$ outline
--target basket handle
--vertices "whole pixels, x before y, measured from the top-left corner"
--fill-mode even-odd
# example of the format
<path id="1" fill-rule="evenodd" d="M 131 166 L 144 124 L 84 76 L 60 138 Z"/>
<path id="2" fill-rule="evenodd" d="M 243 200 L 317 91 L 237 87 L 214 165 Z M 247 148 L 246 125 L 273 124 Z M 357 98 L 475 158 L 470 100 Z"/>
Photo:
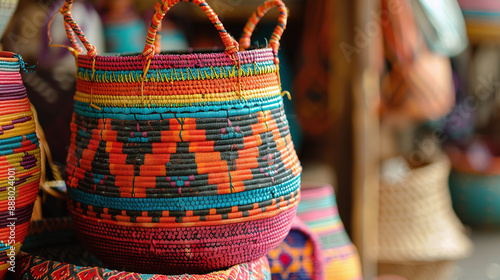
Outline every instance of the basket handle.
<path id="1" fill-rule="evenodd" d="M 238 51 L 238 44 L 235 39 L 231 37 L 225 29 L 223 25 L 220 21 L 217 15 L 204 0 L 161 0 L 162 4 L 160 8 L 156 10 L 149 28 L 147 37 L 145 47 L 143 51 L 143 56 L 149 59 L 154 55 L 155 51 L 155 44 L 156 34 L 158 30 L 158 27 L 162 20 L 165 15 L 172 7 L 180 2 L 191 2 L 197 5 L 201 8 L 211 21 L 217 29 L 220 35 L 224 45 L 226 54 L 231 55 Z M 159 42 L 157 45 L 159 46 Z"/>
<path id="2" fill-rule="evenodd" d="M 179 2 L 191 2 L 199 6 L 205 13 L 218 30 L 225 47 L 225 52 L 229 55 L 231 55 L 238 51 L 238 42 L 228 34 L 223 25 L 220 21 L 217 15 L 204 0 L 161 0 L 160 4 L 155 6 L 156 10 L 149 28 L 144 49 L 143 54 L 147 59 L 151 59 L 155 53 L 155 48 L 159 48 L 159 41 L 155 44 L 157 32 L 162 19 L 169 10 L 171 8 Z M 80 39 L 87 51 L 87 55 L 94 58 L 97 54 L 97 49 L 88 40 L 83 32 L 71 15 L 71 9 L 74 0 L 65 0 L 64 4 L 60 11 L 64 18 L 65 22 L 66 32 L 72 46 L 81 53 L 81 47 L 79 50 L 77 47 L 75 35 Z"/>
<path id="3" fill-rule="evenodd" d="M 97 53 L 96 47 L 91 44 L 88 40 L 83 32 L 77 23 L 76 23 L 71 14 L 71 9 L 73 4 L 73 0 L 66 0 L 60 10 L 60 12 L 64 17 L 66 33 L 73 48 L 77 50 L 79 54 L 83 51 L 80 49 L 76 43 L 75 33 L 80 40 L 83 44 L 87 51 L 87 55 L 91 57 L 96 57 Z"/>
<path id="4" fill-rule="evenodd" d="M 279 62 L 277 55 L 280 43 L 281 36 L 286 28 L 288 15 L 288 10 L 285 5 L 281 0 L 267 0 L 265 3 L 258 7 L 258 9 L 253 13 L 243 29 L 243 32 L 239 41 L 240 46 L 240 50 L 245 51 L 250 45 L 250 40 L 256 26 L 263 16 L 271 9 L 275 7 L 278 7 L 280 14 L 278 20 L 278 24 L 275 28 L 272 34 L 270 39 L 269 44 L 273 50 L 275 57 L 275 63 Z"/>

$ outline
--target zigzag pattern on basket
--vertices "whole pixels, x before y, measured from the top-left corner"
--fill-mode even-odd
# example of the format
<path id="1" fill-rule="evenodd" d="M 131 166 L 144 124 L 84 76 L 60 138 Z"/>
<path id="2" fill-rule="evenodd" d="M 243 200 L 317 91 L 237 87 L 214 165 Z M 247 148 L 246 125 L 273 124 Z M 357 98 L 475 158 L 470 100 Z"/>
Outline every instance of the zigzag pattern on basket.
<path id="1" fill-rule="evenodd" d="M 294 148 L 283 106 L 277 55 L 279 40 L 286 24 L 286 9 L 281 1 L 271 0 L 258 10 L 259 17 L 252 17 L 251 22 L 254 26 L 268 9 L 278 6 L 281 12 L 278 27 L 273 34 L 271 48 L 239 50 L 238 44 L 226 31 L 217 16 L 203 0 L 190 0 L 203 10 L 219 32 L 225 47 L 224 52 L 176 54 L 155 54 L 156 29 L 165 13 L 181 0 L 163 1 L 156 8 L 142 55 L 130 56 L 99 56 L 71 17 L 70 10 L 73 0 L 66 0 L 62 11 L 67 23 L 84 43 L 88 53 L 77 55 L 77 82 L 71 131 L 71 139 L 66 168 L 69 203 L 68 207 L 84 244 L 107 265 L 141 272 L 170 273 L 207 273 L 260 258 L 283 240 L 291 226 L 300 197 L 300 179 L 301 167 Z M 248 37 L 252 34 L 245 29 Z"/>

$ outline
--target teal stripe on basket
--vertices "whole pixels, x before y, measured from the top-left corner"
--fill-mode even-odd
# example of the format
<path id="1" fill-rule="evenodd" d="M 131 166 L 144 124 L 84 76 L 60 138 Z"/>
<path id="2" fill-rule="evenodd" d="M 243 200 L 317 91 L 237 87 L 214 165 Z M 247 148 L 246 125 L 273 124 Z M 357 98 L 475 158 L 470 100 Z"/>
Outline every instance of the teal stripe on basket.
<path id="1" fill-rule="evenodd" d="M 166 82 L 177 81 L 206 80 L 226 78 L 231 76 L 236 77 L 238 76 L 238 72 L 236 66 L 223 66 L 219 67 L 191 68 L 152 69 L 148 71 L 146 81 L 151 81 L 151 77 L 156 81 L 162 81 Z M 94 82 L 111 83 L 134 82 L 140 82 L 144 71 L 112 71 L 96 70 L 94 76 Z M 245 64 L 241 65 L 241 76 L 250 76 L 259 75 L 272 72 L 276 72 L 276 66 L 272 60 L 271 60 L 249 64 Z M 84 77 L 89 80 L 93 75 L 92 69 L 79 67 L 77 76 L 80 78 Z"/>
<path id="2" fill-rule="evenodd" d="M 335 248 L 343 246 L 348 244 L 352 244 L 347 234 L 344 229 L 345 228 L 341 228 L 338 233 L 329 235 L 319 236 L 322 246 L 322 248 L 327 249 Z"/>
<path id="3" fill-rule="evenodd" d="M 18 137 L 14 137 L 6 139 L 0 140 L 0 156 L 9 155 L 15 152 L 12 150 L 15 149 L 22 147 L 22 145 L 21 141 L 23 141 L 23 137 L 21 136 L 16 136 Z M 38 138 L 37 138 L 35 133 L 31 133 L 33 134 L 26 135 L 27 140 L 33 141 L 32 142 L 32 143 L 37 145 L 38 147 Z"/>
<path id="4" fill-rule="evenodd" d="M 23 140 L 23 136 L 15 136 L 17 137 L 13 137 L 5 139 L 0 139 L 0 146 L 5 145 L 13 144 L 21 142 Z M 36 133 L 32 133 L 24 136 L 27 138 L 25 139 L 35 141 L 33 140 L 38 140 Z"/>
<path id="5" fill-rule="evenodd" d="M 0 68 L 2 71 L 6 71 L 19 72 L 20 70 L 20 63 L 17 61 L 13 62 L 7 61 L 0 61 Z"/>
<path id="6" fill-rule="evenodd" d="M 331 227 L 340 221 L 340 216 L 337 215 L 333 217 L 331 216 L 327 216 L 322 219 L 323 220 L 309 221 L 304 221 L 309 227 L 314 228 L 318 228 L 330 226 Z M 299 206 L 300 208 L 300 203 Z"/>
<path id="7" fill-rule="evenodd" d="M 300 205 L 297 211 L 297 213 L 309 212 L 311 210 L 329 209 L 337 206 L 335 199 L 333 197 L 329 198 L 314 199 L 306 200 L 308 201 L 302 200 L 300 203 Z"/>
<path id="8" fill-rule="evenodd" d="M 146 198 L 124 198 L 108 197 L 94 194 L 90 194 L 73 188 L 68 188 L 68 194 L 69 198 L 81 203 L 105 208 L 127 210 L 144 211 L 166 210 L 171 211 L 179 211 L 198 210 L 220 208 L 244 205 L 266 201 L 285 195 L 289 194 L 299 189 L 300 183 L 300 174 L 294 178 L 282 184 L 266 188 L 230 194 L 211 196 L 185 197 L 173 198 L 160 198 L 156 199 Z"/>
<path id="9" fill-rule="evenodd" d="M 184 108 L 177 104 L 175 105 L 179 107 L 132 107 L 128 108 L 118 107 L 102 107 L 100 111 L 90 107 L 88 103 L 84 103 L 76 101 L 74 103 L 74 112 L 79 115 L 86 117 L 99 119 L 102 118 L 110 118 L 120 120 L 162 120 L 172 118 L 222 118 L 252 114 L 257 112 L 275 109 L 283 106 L 283 100 L 281 96 L 277 96 L 270 98 L 261 98 L 242 100 L 231 101 L 211 102 L 207 104 L 196 103 L 190 104 L 185 104 Z"/>
<path id="10" fill-rule="evenodd" d="M 500 19 L 500 11 L 477 11 L 467 10 L 463 10 L 463 14 L 466 16 L 471 16 L 486 17 L 490 17 Z"/>

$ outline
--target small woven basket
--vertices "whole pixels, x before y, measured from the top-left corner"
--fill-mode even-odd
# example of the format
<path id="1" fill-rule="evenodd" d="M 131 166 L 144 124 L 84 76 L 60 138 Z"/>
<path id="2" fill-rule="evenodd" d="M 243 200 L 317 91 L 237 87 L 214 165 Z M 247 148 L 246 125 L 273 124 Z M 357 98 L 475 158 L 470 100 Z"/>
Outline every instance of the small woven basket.
<path id="1" fill-rule="evenodd" d="M 342 221 L 339 215 L 334 189 L 331 185 L 315 184 L 308 183 L 302 185 L 302 189 L 301 201 L 297 210 L 297 216 L 310 228 L 313 233 L 317 234 L 321 242 L 324 265 L 324 273 L 327 279 L 350 280 L 362 280 L 361 267 L 358 253 L 356 248 L 352 243 L 346 232 Z"/>
<path id="2" fill-rule="evenodd" d="M 286 26 L 287 9 L 280 0 L 268 0 L 253 14 L 245 28 L 239 45 L 226 31 L 217 16 L 203 0 L 188 1 L 199 6 L 217 28 L 225 46 L 225 52 L 173 54 L 154 54 L 160 49 L 156 35 L 159 23 L 168 10 L 180 1 L 164 1 L 158 5 L 149 30 L 143 53 L 138 55 L 98 55 L 71 17 L 72 0 L 66 0 L 61 12 L 66 20 L 67 33 L 77 58 L 77 80 L 69 151 L 66 170 L 69 202 L 68 206 L 78 232 L 84 244 L 110 267 L 140 272 L 169 274 L 184 273 L 203 273 L 215 271 L 262 257 L 284 239 L 289 231 L 298 205 L 301 167 L 295 152 L 283 106 L 277 54 L 281 35 Z M 253 29 L 263 15 L 274 6 L 280 10 L 279 22 L 267 47 L 248 50 Z M 81 54 L 74 35 L 78 36 L 87 50 L 87 55 Z"/>
<path id="3" fill-rule="evenodd" d="M 472 249 L 472 244 L 464 233 L 464 228 L 453 211 L 448 185 L 448 176 L 451 166 L 449 159 L 444 155 L 440 155 L 427 165 L 410 170 L 403 180 L 382 180 L 380 185 L 379 222 L 379 261 L 383 263 L 424 262 L 430 262 L 460 259 L 469 255 Z"/>
<path id="4" fill-rule="evenodd" d="M 8 269 L 15 266 L 15 254 L 19 251 L 27 232 L 35 200 L 38 193 L 41 170 L 39 141 L 37 137 L 35 119 L 21 77 L 20 71 L 26 66 L 19 55 L 7 52 L 0 52 L 0 280 L 4 277 Z"/>

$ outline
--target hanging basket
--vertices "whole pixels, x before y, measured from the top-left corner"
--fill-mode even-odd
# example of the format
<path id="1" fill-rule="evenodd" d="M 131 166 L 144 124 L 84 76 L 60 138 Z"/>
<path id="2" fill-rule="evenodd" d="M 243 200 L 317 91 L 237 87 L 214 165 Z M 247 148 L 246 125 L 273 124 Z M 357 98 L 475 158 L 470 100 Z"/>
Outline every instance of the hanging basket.
<path id="1" fill-rule="evenodd" d="M 0 52 L 0 279 L 2 279 L 9 268 L 15 266 L 15 256 L 19 250 L 26 235 L 35 200 L 38 193 L 41 170 L 40 151 L 34 116 L 19 71 L 24 68 L 24 63 L 19 55 L 8 52 Z"/>
<path id="2" fill-rule="evenodd" d="M 158 25 L 167 11 L 180 1 L 164 1 L 157 9 L 150 27 L 143 53 L 136 55 L 98 55 L 71 17 L 72 0 L 66 0 L 61 11 L 66 21 L 67 32 L 77 57 L 77 80 L 69 151 L 66 170 L 69 202 L 68 207 L 83 243 L 109 267 L 149 273 L 175 274 L 180 273 L 204 273 L 218 270 L 263 257 L 284 239 L 290 229 L 300 196 L 299 188 L 301 167 L 295 152 L 283 106 L 277 54 L 281 35 L 286 26 L 287 10 L 280 0 L 266 1 L 249 20 L 239 45 L 226 31 L 217 16 L 203 0 L 188 1 L 199 6 L 219 31 L 225 50 L 220 52 L 175 54 L 154 54 L 160 49 L 156 35 Z M 274 6 L 280 10 L 279 22 L 267 47 L 248 50 L 253 29 L 262 16 Z M 78 36 L 87 50 L 87 54 L 81 54 L 73 34 Z"/>

